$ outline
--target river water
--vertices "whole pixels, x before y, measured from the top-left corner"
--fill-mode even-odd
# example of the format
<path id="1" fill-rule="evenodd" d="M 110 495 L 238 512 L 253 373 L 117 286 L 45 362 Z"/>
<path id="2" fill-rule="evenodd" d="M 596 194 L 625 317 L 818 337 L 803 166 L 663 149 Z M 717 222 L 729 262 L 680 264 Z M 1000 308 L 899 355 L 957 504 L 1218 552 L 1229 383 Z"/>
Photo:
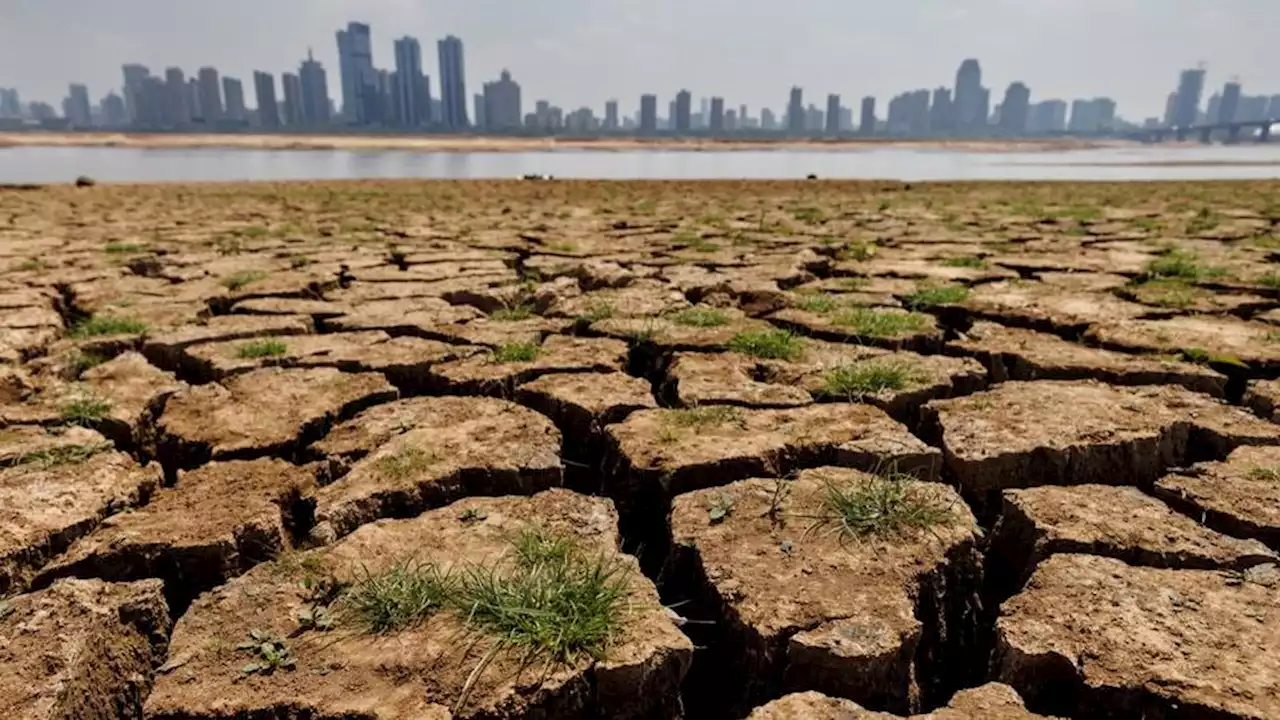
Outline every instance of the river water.
<path id="1" fill-rule="evenodd" d="M 64 183 L 84 174 L 102 181 L 134 182 L 420 178 L 473 179 L 510 178 L 532 173 L 583 179 L 801 179 L 812 172 L 823 178 L 925 180 L 1098 180 L 1247 179 L 1280 178 L 1280 144 L 1211 146 L 1138 146 L 1066 151 L 1000 152 L 894 147 L 846 149 L 788 149 L 740 151 L 570 150 L 527 152 L 443 153 L 397 151 L 94 148 L 90 147 L 0 147 L 0 183 Z"/>

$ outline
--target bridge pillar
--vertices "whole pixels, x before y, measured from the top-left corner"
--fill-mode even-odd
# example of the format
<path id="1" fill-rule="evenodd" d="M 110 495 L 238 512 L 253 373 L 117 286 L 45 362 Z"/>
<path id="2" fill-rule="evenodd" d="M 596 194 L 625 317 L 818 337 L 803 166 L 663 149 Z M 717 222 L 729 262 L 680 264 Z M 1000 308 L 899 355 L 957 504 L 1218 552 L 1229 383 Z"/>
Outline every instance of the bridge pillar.
<path id="1" fill-rule="evenodd" d="M 1211 144 L 1212 128 L 1210 127 L 1205 127 L 1200 132 L 1200 142 L 1203 144 Z"/>
<path id="2" fill-rule="evenodd" d="M 1237 125 L 1233 125 L 1228 128 L 1227 144 L 1238 144 L 1241 130 L 1241 126 Z"/>
<path id="3" fill-rule="evenodd" d="M 1175 131 L 1175 137 L 1178 142 L 1185 142 L 1187 137 L 1187 129 L 1184 127 L 1178 127 Z"/>
<path id="4" fill-rule="evenodd" d="M 1266 123 L 1261 126 L 1258 138 L 1259 143 L 1266 143 L 1270 141 L 1271 131 L 1271 123 Z"/>

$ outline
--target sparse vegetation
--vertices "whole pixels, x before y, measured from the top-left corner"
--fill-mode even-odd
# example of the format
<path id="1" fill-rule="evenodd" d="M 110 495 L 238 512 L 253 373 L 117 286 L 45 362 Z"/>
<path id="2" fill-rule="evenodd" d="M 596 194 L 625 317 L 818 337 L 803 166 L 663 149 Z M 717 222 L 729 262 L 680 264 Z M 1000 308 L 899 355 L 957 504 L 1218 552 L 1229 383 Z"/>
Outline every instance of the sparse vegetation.
<path id="1" fill-rule="evenodd" d="M 852 334 L 869 337 L 883 337 L 887 338 L 924 331 L 928 326 L 928 318 L 922 314 L 864 308 L 854 308 L 839 312 L 832 317 L 832 323 L 837 326 L 848 329 Z"/>
<path id="2" fill-rule="evenodd" d="M 288 351 L 287 344 L 278 340 L 261 340 L 247 343 L 240 346 L 236 353 L 237 357 L 245 359 L 255 359 L 284 356 Z"/>
<path id="3" fill-rule="evenodd" d="M 1143 280 L 1149 280 L 1163 278 L 1179 278 L 1189 282 L 1194 282 L 1226 275 L 1223 269 L 1206 266 L 1194 252 L 1175 248 L 1168 248 L 1147 264 Z"/>
<path id="4" fill-rule="evenodd" d="M 142 245 L 130 243 L 117 243 L 113 242 L 105 244 L 103 251 L 108 254 L 134 254 L 146 252 L 147 248 Z"/>
<path id="5" fill-rule="evenodd" d="M 237 649 L 252 654 L 255 659 L 241 668 L 241 673 L 245 675 L 257 674 L 270 675 L 281 669 L 294 669 L 296 662 L 290 649 L 282 637 L 257 629 L 251 631 L 249 640 L 239 645 Z"/>
<path id="6" fill-rule="evenodd" d="M 364 569 L 340 599 L 342 618 L 351 617 L 362 631 L 372 634 L 385 634 L 411 627 L 433 614 L 448 608 L 457 591 L 456 579 L 441 571 L 435 564 L 418 562 L 413 560 L 403 560 L 376 574 Z"/>
<path id="7" fill-rule="evenodd" d="M 975 256 L 964 256 L 960 257 L 955 257 L 944 259 L 941 263 L 944 267 L 959 268 L 966 268 L 981 269 L 986 267 L 986 262 L 982 258 Z"/>
<path id="8" fill-rule="evenodd" d="M 105 418 L 112 408 L 110 402 L 92 395 L 84 394 L 64 403 L 61 408 L 61 418 L 65 424 L 90 427 Z"/>
<path id="9" fill-rule="evenodd" d="M 912 364 L 904 361 L 890 361 L 868 360 L 837 367 L 823 376 L 821 394 L 830 397 L 854 397 L 894 390 L 901 390 L 925 381 L 928 377 Z"/>
<path id="10" fill-rule="evenodd" d="M 962 302 L 968 298 L 970 291 L 968 287 L 960 285 L 942 285 L 940 286 L 921 286 L 911 293 L 902 297 L 903 304 L 914 310 L 924 309 Z"/>
<path id="11" fill-rule="evenodd" d="M 722 405 L 711 405 L 682 409 L 667 410 L 664 415 L 664 423 L 674 427 L 685 428 L 712 426 L 741 422 L 742 412 L 738 407 Z"/>
<path id="12" fill-rule="evenodd" d="M 116 316 L 94 316 L 82 320 L 73 325 L 69 332 L 71 338 L 83 338 L 103 336 L 141 333 L 146 331 L 148 327 L 145 323 L 135 319 Z"/>
<path id="13" fill-rule="evenodd" d="M 1280 467 L 1252 467 L 1247 474 L 1248 479 L 1261 482 L 1280 483 Z"/>
<path id="14" fill-rule="evenodd" d="M 591 304 L 585 312 L 578 316 L 579 320 L 586 323 L 592 323 L 596 322 L 614 317 L 615 309 L 611 303 L 600 301 Z"/>
<path id="15" fill-rule="evenodd" d="M 825 315 L 835 311 L 844 305 L 837 296 L 826 293 L 803 294 L 799 299 L 793 302 L 793 306 L 804 311 Z"/>
<path id="16" fill-rule="evenodd" d="M 78 352 L 68 360 L 68 371 L 73 379 L 79 378 L 84 372 L 100 365 L 108 361 L 108 358 L 94 353 L 88 353 Z"/>
<path id="17" fill-rule="evenodd" d="M 394 478 L 406 478 L 424 472 L 439 462 L 439 458 L 436 454 L 414 447 L 406 447 L 393 454 L 385 456 L 377 460 L 376 467 L 381 474 Z"/>
<path id="18" fill-rule="evenodd" d="M 763 359 L 795 360 L 803 354 L 806 344 L 804 338 L 786 330 L 764 330 L 764 331 L 740 333 L 731 338 L 727 346 L 728 350 Z"/>
<path id="19" fill-rule="evenodd" d="M 513 306 L 499 309 L 490 314 L 490 319 L 500 322 L 515 322 L 529 319 L 535 316 L 534 310 L 532 306 L 525 304 L 518 304 Z"/>
<path id="20" fill-rule="evenodd" d="M 13 465 L 36 465 L 46 469 L 63 465 L 83 463 L 98 454 L 112 450 L 113 446 L 108 443 L 104 444 L 62 446 L 40 451 L 23 454 L 14 461 Z"/>
<path id="21" fill-rule="evenodd" d="M 694 306 L 669 315 L 671 321 L 682 326 L 705 328 L 716 327 L 728 324 L 729 320 L 728 314 L 720 309 L 702 306 Z"/>
<path id="22" fill-rule="evenodd" d="M 863 242 L 849 242 L 844 244 L 841 248 L 837 250 L 835 256 L 837 260 L 844 261 L 868 261 L 874 257 L 876 248 L 874 244 Z"/>
<path id="23" fill-rule="evenodd" d="M 229 290 L 235 292 L 266 278 L 266 272 L 254 270 L 238 272 L 225 278 L 222 282 L 223 286 Z"/>
<path id="24" fill-rule="evenodd" d="M 953 521 L 956 516 L 952 507 L 938 499 L 929 486 L 911 475 L 891 470 L 868 475 L 851 483 L 831 484 L 826 487 L 822 500 L 824 513 L 815 520 L 817 526 L 829 528 L 847 540 L 871 538 L 885 539 L 905 536 L 930 530 Z"/>
<path id="25" fill-rule="evenodd" d="M 501 345 L 491 353 L 491 360 L 496 363 L 504 363 L 531 362 L 539 356 L 541 349 L 537 343 L 531 342 L 514 342 Z"/>

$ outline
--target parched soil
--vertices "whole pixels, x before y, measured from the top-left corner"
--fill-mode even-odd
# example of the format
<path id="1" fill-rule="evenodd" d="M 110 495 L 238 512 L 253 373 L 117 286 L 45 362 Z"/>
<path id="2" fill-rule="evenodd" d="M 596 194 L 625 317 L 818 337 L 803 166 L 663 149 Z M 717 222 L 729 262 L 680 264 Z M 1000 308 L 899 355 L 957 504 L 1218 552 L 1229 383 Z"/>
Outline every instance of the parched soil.
<path id="1" fill-rule="evenodd" d="M 1279 719 L 1280 591 L 1280 183 L 1248 183 L 412 182 L 0 188 L 0 713 L 3 717 L 341 720 L 650 718 Z M 539 605 L 582 578 L 626 578 L 621 615 L 586 632 Z M 360 588 L 404 601 L 381 609 L 409 621 L 376 630 L 352 608 Z M 567 560 L 600 559 L 599 575 L 539 575 Z M 524 572 L 539 582 L 482 604 Z M 601 596 L 575 596 L 564 606 L 585 614 Z M 547 545 L 521 546 L 533 531 L 552 533 Z M 517 628 L 484 624 L 500 609 Z"/>

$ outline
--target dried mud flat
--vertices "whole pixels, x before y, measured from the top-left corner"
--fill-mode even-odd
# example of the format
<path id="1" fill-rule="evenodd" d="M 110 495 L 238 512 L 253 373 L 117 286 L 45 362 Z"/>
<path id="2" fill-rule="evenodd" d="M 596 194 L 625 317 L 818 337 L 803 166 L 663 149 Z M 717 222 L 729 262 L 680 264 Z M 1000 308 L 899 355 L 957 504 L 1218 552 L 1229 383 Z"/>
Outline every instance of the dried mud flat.
<path id="1" fill-rule="evenodd" d="M 629 183 L 529 181 L 0 188 L 0 716 L 27 719 L 759 718 L 774 719 L 1280 718 L 1280 184 Z"/>

